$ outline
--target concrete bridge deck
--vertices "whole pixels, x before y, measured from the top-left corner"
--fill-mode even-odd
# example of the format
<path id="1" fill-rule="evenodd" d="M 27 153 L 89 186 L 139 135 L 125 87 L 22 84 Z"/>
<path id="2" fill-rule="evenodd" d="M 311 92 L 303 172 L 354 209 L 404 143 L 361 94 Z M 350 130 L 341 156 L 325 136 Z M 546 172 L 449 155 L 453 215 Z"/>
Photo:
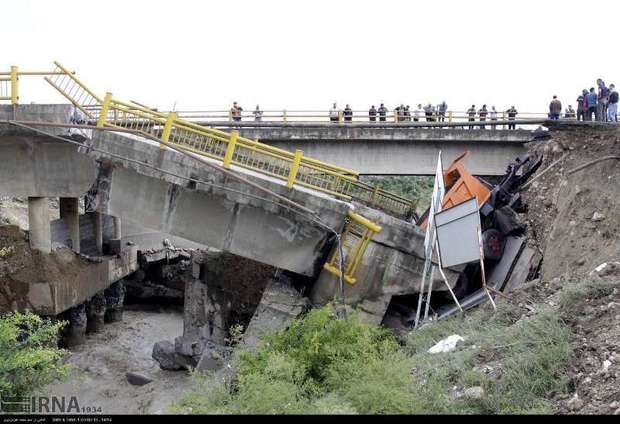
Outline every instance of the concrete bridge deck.
<path id="1" fill-rule="evenodd" d="M 270 198 L 262 191 L 205 165 L 195 158 L 142 138 L 112 131 L 96 131 L 79 147 L 57 136 L 67 136 L 67 129 L 50 130 L 50 135 L 16 126 L 5 120 L 0 123 L 0 154 L 4 162 L 14 161 L 12 167 L 0 167 L 0 195 L 28 197 L 32 211 L 31 240 L 38 240 L 38 247 L 51 246 L 50 226 L 42 199 L 56 196 L 76 202 L 79 197 L 87 195 L 94 214 L 97 244 L 112 242 L 122 243 L 121 222 L 164 233 L 316 279 L 322 287 L 314 297 L 317 302 L 330 301 L 338 285 L 338 279 L 322 268 L 334 248 L 334 232 L 341 234 L 349 210 L 361 212 L 383 228 L 370 242 L 367 254 L 360 261 L 357 285 L 347 287 L 347 299 L 353 303 L 370 298 L 388 298 L 395 294 L 417 293 L 422 269 L 423 233 L 410 223 L 354 202 L 346 202 L 304 187 L 288 188 L 285 182 L 233 166 L 231 170 L 271 191 L 287 198 L 314 212 L 314 216 L 298 213 Z M 49 106 L 25 105 L 18 108 L 17 118 L 25 120 L 42 119 L 53 112 Z M 63 215 L 61 206 L 61 217 L 68 227 L 66 232 L 79 240 L 80 217 Z M 72 107 L 56 105 L 58 115 L 52 122 L 68 122 Z M 104 232 L 104 219 L 96 220 L 98 215 L 114 218 L 112 232 Z M 451 284 L 455 284 L 458 273 L 447 271 Z M 11 112 L 0 118 L 12 118 Z"/>
<path id="2" fill-rule="evenodd" d="M 510 130 L 494 129 L 487 123 L 485 129 L 480 129 L 478 121 L 474 130 L 464 129 L 462 123 L 435 127 L 440 124 L 417 123 L 379 124 L 358 123 L 320 124 L 314 123 L 210 122 L 211 127 L 227 130 L 237 129 L 243 137 L 254 139 L 290 151 L 299 149 L 309 156 L 355 170 L 364 175 L 434 175 L 436 159 L 441 149 L 446 165 L 467 150 L 471 151 L 465 165 L 475 175 L 487 176 L 504 175 L 507 164 L 526 151 L 524 144 L 533 140 L 533 133 L 529 129 Z M 496 125 L 501 128 L 502 121 Z"/>

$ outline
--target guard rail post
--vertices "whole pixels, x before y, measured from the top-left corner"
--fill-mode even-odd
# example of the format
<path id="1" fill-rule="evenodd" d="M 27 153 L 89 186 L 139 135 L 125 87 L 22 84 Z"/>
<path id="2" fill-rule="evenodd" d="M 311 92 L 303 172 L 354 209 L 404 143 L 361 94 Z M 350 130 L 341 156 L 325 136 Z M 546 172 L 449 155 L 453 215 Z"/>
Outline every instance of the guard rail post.
<path id="1" fill-rule="evenodd" d="M 448 122 L 451 123 L 452 123 L 453 117 L 453 113 L 454 112 L 450 111 L 448 113 Z"/>
<path id="2" fill-rule="evenodd" d="M 295 153 L 288 177 L 287 186 L 289 188 L 293 188 L 299 169 L 303 154 L 303 150 L 296 150 Z"/>
<path id="3" fill-rule="evenodd" d="M 162 142 L 160 145 L 161 150 L 162 149 L 166 149 L 165 148 L 168 143 L 174 121 L 178 118 L 178 114 L 175 112 L 170 112 L 168 114 L 166 122 L 162 132 L 162 139 L 161 137 Z"/>
<path id="4" fill-rule="evenodd" d="M 18 67 L 16 66 L 11 66 L 10 73 L 11 95 L 11 104 L 16 105 L 18 104 L 19 97 L 18 84 Z"/>
<path id="5" fill-rule="evenodd" d="M 285 109 L 283 112 L 283 121 L 286 122 L 287 122 L 287 113 Z"/>
<path id="6" fill-rule="evenodd" d="M 239 137 L 239 130 L 233 130 L 230 135 L 230 137 L 223 161 L 223 168 L 229 168 L 233 158 L 234 150 L 235 150 L 237 141 Z"/>
<path id="7" fill-rule="evenodd" d="M 99 127 L 104 127 L 106 120 L 110 104 L 112 100 L 112 93 L 108 92 L 106 92 L 100 113 L 100 114 L 97 120 L 96 126 Z"/>

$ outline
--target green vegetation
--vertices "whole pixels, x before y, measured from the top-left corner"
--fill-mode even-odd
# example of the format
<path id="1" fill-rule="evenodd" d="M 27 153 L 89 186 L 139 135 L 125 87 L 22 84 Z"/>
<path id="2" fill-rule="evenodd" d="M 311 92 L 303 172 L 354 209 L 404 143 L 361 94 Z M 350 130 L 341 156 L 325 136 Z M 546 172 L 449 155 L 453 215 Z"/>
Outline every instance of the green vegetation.
<path id="1" fill-rule="evenodd" d="M 383 189 L 418 202 L 416 209 L 418 213 L 422 213 L 426 209 L 430 202 L 434 181 L 433 177 L 399 176 L 362 176 L 360 180 L 366 183 L 379 186 Z"/>
<path id="2" fill-rule="evenodd" d="M 237 371 L 235 380 L 228 383 L 215 376 L 196 375 L 196 388 L 174 407 L 176 413 L 269 414 L 343 414 L 366 413 L 370 414 L 463 413 L 533 413 L 550 412 L 550 406 L 544 397 L 551 391 L 563 391 L 568 386 L 562 372 L 572 354 L 570 330 L 553 311 L 542 310 L 532 317 L 517 320 L 518 310 L 506 302 L 499 302 L 499 311 L 494 314 L 484 309 L 424 327 L 412 333 L 405 345 L 401 346 L 387 330 L 360 322 L 355 313 L 344 320 L 337 320 L 330 307 L 310 311 L 304 318 L 295 321 L 288 330 L 267 337 L 255 352 L 241 351 L 234 357 L 233 366 Z M 466 338 L 454 352 L 433 355 L 426 352 L 432 345 L 451 334 L 458 334 Z M 484 395 L 479 398 L 462 396 L 466 388 L 483 387 Z"/>
<path id="3" fill-rule="evenodd" d="M 576 305 L 585 299 L 598 299 L 610 295 L 617 286 L 614 282 L 606 280 L 587 280 L 583 282 L 577 281 L 569 281 L 563 288 L 560 295 L 560 305 L 563 310 L 568 311 L 574 310 Z"/>
<path id="4" fill-rule="evenodd" d="M 0 317 L 0 393 L 9 396 L 21 396 L 26 395 L 51 382 L 67 375 L 68 366 L 63 364 L 65 352 L 57 347 L 58 334 L 64 323 L 52 323 L 44 321 L 37 315 L 28 312 L 26 313 L 13 313 Z"/>

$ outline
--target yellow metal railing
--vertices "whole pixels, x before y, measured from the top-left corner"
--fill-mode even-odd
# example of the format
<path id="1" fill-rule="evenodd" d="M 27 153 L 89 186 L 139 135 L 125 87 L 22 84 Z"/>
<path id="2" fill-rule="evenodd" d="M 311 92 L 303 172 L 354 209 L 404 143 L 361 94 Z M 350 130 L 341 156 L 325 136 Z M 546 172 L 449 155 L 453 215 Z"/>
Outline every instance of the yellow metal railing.
<path id="1" fill-rule="evenodd" d="M 381 231 L 381 227 L 358 214 L 349 211 L 346 224 L 341 237 L 341 244 L 344 257 L 343 264 L 344 275 L 343 278 L 346 282 L 352 285 L 356 283 L 355 273 L 360 262 L 365 253 L 368 246 L 374 235 Z M 340 251 L 336 245 L 335 251 L 330 260 L 324 265 L 324 269 L 336 276 L 340 276 Z"/>
<path id="2" fill-rule="evenodd" d="M 220 161 L 224 167 L 238 166 L 285 181 L 288 187 L 299 185 L 330 194 L 345 199 L 354 199 L 390 213 L 405 216 L 412 211 L 412 202 L 399 196 L 358 181 L 359 173 L 304 156 L 302 151 L 291 152 L 242 137 L 235 131 L 227 132 L 207 127 L 180 118 L 173 112 L 164 113 L 133 103 L 127 103 L 115 100 L 110 92 L 104 98 L 100 98 L 56 61 L 56 70 L 53 75 L 45 79 L 98 126 L 119 127 L 130 129 L 161 140 L 162 148 L 169 145 Z"/>
<path id="3" fill-rule="evenodd" d="M 19 71 L 18 66 L 11 66 L 10 71 L 6 72 L 0 72 L 0 101 L 10 101 L 12 105 L 17 105 L 19 102 L 19 82 L 20 76 L 50 76 L 54 74 L 53 72 L 23 71 Z"/>

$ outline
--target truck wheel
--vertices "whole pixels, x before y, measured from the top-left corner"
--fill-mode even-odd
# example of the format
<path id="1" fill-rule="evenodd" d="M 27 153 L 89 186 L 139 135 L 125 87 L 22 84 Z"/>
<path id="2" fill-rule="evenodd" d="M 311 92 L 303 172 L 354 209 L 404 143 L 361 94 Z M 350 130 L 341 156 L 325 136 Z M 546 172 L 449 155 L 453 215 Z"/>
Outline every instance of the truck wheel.
<path id="1" fill-rule="evenodd" d="M 492 261 L 496 261 L 501 259 L 503 252 L 505 244 L 505 238 L 501 232 L 496 229 L 492 228 L 491 229 L 485 230 L 482 235 L 483 249 L 485 258 Z"/>

